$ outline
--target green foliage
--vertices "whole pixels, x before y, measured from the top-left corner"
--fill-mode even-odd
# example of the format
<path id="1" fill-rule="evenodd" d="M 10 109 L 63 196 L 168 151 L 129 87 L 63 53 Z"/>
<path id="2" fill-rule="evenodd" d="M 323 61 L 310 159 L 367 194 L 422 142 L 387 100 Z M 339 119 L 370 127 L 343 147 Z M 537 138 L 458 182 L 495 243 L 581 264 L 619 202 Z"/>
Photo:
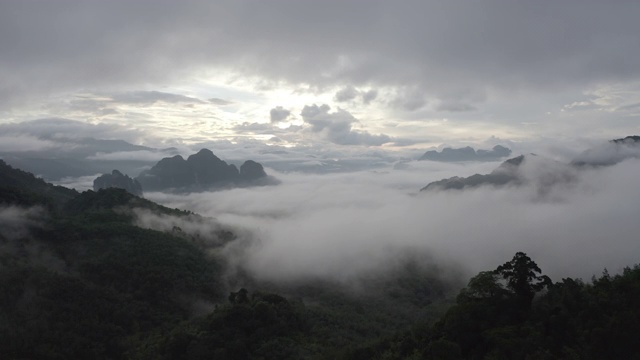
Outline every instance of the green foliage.
<path id="1" fill-rule="evenodd" d="M 522 252 L 518 252 L 511 261 L 499 266 L 494 272 L 507 281 L 507 287 L 516 297 L 523 306 L 529 306 L 535 295 L 535 294 L 551 284 L 550 278 L 545 275 L 538 275 L 542 272 L 535 262 Z"/>
<path id="2" fill-rule="evenodd" d="M 421 259 L 414 259 L 390 274 L 372 274 L 355 289 L 332 283 L 316 282 L 291 286 L 275 286 L 255 281 L 249 277 L 231 279 L 223 277 L 223 263 L 205 254 L 202 243 L 177 228 L 168 233 L 139 228 L 133 225 L 132 209 L 143 208 L 160 215 L 180 216 L 185 220 L 204 220 L 195 214 L 166 208 L 118 189 L 109 189 L 77 193 L 62 203 L 32 190 L 27 185 L 0 189 L 0 198 L 4 203 L 25 206 L 42 205 L 53 215 L 42 220 L 43 226 L 33 228 L 28 236 L 0 249 L 0 305 L 0 352 L 11 358 L 277 358 L 333 358 L 349 346 L 391 334 L 416 320 L 431 316 L 431 304 L 443 298 L 449 288 L 434 275 L 438 270 L 419 266 Z M 231 294 L 231 303 L 224 305 L 223 284 L 226 280 L 245 282 L 267 291 L 250 294 L 245 289 Z M 220 230 L 216 235 L 228 242 L 236 239 L 232 233 Z M 27 178 L 47 188 L 47 184 L 25 172 Z M 282 293 L 297 300 L 287 300 L 274 292 Z"/>
<path id="3" fill-rule="evenodd" d="M 403 359 L 415 356 L 431 359 L 640 359 L 640 347 L 635 336 L 640 330 L 640 266 L 625 269 L 622 274 L 611 276 L 605 271 L 600 278 L 594 278 L 590 285 L 579 280 L 569 279 L 553 284 L 525 254 L 517 253 L 513 260 L 493 271 L 482 272 L 470 280 L 468 287 L 460 292 L 456 303 L 437 324 L 416 336 L 414 332 L 406 332 L 351 352 L 346 359 Z M 523 299 L 530 301 L 534 292 L 533 301 L 523 308 Z M 504 287 L 500 278 L 507 280 Z M 548 290 L 536 294 L 544 288 Z"/>
<path id="4" fill-rule="evenodd" d="M 193 301 L 222 301 L 221 264 L 210 258 L 190 240 L 172 234 L 139 228 L 133 225 L 131 216 L 124 209 L 140 206 L 162 214 L 185 215 L 190 213 L 166 208 L 116 189 L 78 194 L 74 191 L 60 191 L 74 196 L 59 203 L 51 194 L 59 190 L 27 173 L 0 166 L 3 177 L 0 182 L 12 185 L 0 188 L 0 201 L 5 204 L 24 206 L 42 205 L 53 215 L 40 219 L 40 226 L 32 228 L 26 236 L 0 246 L 0 353 L 8 359 L 36 358 L 51 359 L 86 358 L 123 358 L 144 334 L 160 328 L 170 328 L 193 315 Z"/>
<path id="5" fill-rule="evenodd" d="M 466 288 L 462 289 L 457 299 L 458 303 L 462 303 L 469 302 L 487 300 L 495 300 L 503 298 L 507 296 L 507 291 L 498 280 L 498 276 L 495 271 L 485 271 L 481 272 L 470 280 Z"/>
<path id="6" fill-rule="evenodd" d="M 2 160 L 0 160 L 0 203 L 5 203 L 24 206 L 43 205 L 48 208 L 60 208 L 68 201 L 78 195 L 77 191 L 60 186 L 55 186 L 46 182 L 30 173 L 11 167 Z"/>
<path id="7" fill-rule="evenodd" d="M 136 196 L 123 189 L 115 188 L 101 189 L 96 192 L 88 190 L 84 192 L 67 203 L 65 209 L 67 215 L 76 216 L 94 212 L 109 211 L 121 209 L 127 209 L 140 208 L 147 209 L 159 214 L 178 216 L 185 216 L 192 213 L 176 209 L 170 209 L 145 199 Z"/>
<path id="8" fill-rule="evenodd" d="M 0 272 L 0 319 L 0 351 L 4 358 L 13 359 L 36 358 L 45 359 L 92 358 L 119 358 L 123 350 L 122 340 L 131 327 L 136 315 L 129 306 L 122 306 L 127 301 L 118 294 L 76 278 L 57 274 L 41 268 L 14 267 Z"/>
<path id="9" fill-rule="evenodd" d="M 205 254 L 202 244 L 177 228 L 167 233 L 135 227 L 130 209 L 143 208 L 157 214 L 196 217 L 188 212 L 169 209 L 116 188 L 82 193 L 60 189 L 0 162 L 0 204 L 28 207 L 39 206 L 50 212 L 19 239 L 0 239 L 0 353 L 3 359 L 60 359 L 77 358 L 110 359 L 423 359 L 640 359 L 640 348 L 634 336 L 640 332 L 640 269 L 639 265 L 612 276 L 607 272 L 587 283 L 570 278 L 554 284 L 524 252 L 492 271 L 480 272 L 458 295 L 455 302 L 437 322 L 433 322 L 452 287 L 438 278 L 439 269 L 429 265 L 429 258 L 407 257 L 393 270 L 371 273 L 349 285 L 310 280 L 302 284 L 270 284 L 254 280 L 249 274 L 228 276 L 221 261 Z M 252 285 L 253 294 L 243 288 L 226 296 L 226 282 Z M 226 242 L 235 240 L 233 233 L 219 232 Z"/>
<path id="10" fill-rule="evenodd" d="M 152 344 L 147 343 L 142 351 L 137 354 L 141 358 L 168 359 L 207 359 L 211 358 L 222 359 L 301 359 L 301 341 L 306 330 L 304 319 L 304 309 L 291 303 L 279 295 L 267 293 L 256 293 L 249 297 L 245 288 L 239 291 L 230 295 L 230 304 L 219 307 L 211 314 L 204 318 L 186 322 L 171 331 L 170 335 L 152 338 Z"/>

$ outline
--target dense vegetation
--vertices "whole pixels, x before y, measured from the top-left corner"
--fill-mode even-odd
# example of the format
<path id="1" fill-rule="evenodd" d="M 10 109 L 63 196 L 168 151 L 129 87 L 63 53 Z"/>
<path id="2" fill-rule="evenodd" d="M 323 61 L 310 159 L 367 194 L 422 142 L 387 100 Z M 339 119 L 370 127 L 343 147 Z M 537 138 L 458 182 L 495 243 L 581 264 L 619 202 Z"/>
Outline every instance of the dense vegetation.
<path id="1" fill-rule="evenodd" d="M 358 287 L 317 279 L 302 283 L 274 284 L 256 280 L 242 268 L 231 268 L 215 248 L 234 240 L 233 233 L 221 226 L 203 239 L 177 227 L 164 231 L 136 227 L 136 209 L 161 216 L 193 221 L 210 221 L 188 212 L 164 207 L 116 188 L 80 193 L 50 184 L 2 163 L 0 175 L 0 352 L 3 358 L 16 359 L 33 358 L 56 359 L 79 358 L 211 358 L 306 358 L 329 357 L 350 346 L 393 334 L 418 319 L 434 319 L 438 306 L 456 286 L 439 280 L 436 267 L 421 264 L 419 258 L 408 258 L 395 268 L 370 274 L 370 278 L 357 279 Z M 243 294 L 230 300 L 229 293 Z"/>
<path id="2" fill-rule="evenodd" d="M 300 283 L 269 283 L 255 279 L 242 267 L 232 267 L 215 247 L 236 240 L 232 232 L 222 227 L 208 235 L 212 239 L 201 239 L 177 228 L 161 231 L 136 227 L 134 209 L 191 222 L 198 215 L 175 209 L 169 209 L 116 188 L 80 193 L 52 185 L 0 162 L 0 353 L 2 359 L 336 359 L 569 359 L 640 358 L 640 348 L 634 338 L 640 329 L 640 266 L 613 276 L 606 273 L 588 283 L 570 278 L 553 283 L 525 253 L 517 253 L 514 258 L 493 270 L 479 273 L 450 301 L 461 284 L 439 278 L 440 269 L 421 253 L 406 253 L 396 267 L 386 267 L 344 284 L 314 278 Z M 12 213 L 23 214 L 21 218 L 5 216 Z"/>
<path id="3" fill-rule="evenodd" d="M 417 326 L 413 329 L 351 352 L 347 358 L 354 359 L 540 359 L 640 359 L 640 347 L 635 337 L 640 330 L 640 266 L 625 269 L 622 274 L 611 276 L 605 271 L 600 278 L 593 278 L 591 283 L 568 278 L 553 284 L 548 277 L 541 275 L 538 266 L 523 253 L 517 253 L 512 261 L 506 263 L 493 271 L 482 272 L 470 280 L 468 286 L 459 293 L 456 303 L 434 326 Z"/>

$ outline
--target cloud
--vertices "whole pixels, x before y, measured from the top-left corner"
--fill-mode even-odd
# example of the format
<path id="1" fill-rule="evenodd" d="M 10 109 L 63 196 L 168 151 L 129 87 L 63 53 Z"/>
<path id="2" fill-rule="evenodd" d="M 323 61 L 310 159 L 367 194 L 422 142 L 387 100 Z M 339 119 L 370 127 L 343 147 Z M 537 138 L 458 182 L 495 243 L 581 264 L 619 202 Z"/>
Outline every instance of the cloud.
<path id="1" fill-rule="evenodd" d="M 98 177 L 102 175 L 102 173 L 96 173 L 96 174 L 84 176 L 76 177 L 65 177 L 57 181 L 51 181 L 54 185 L 58 185 L 66 187 L 71 189 L 75 189 L 76 191 L 83 192 L 89 190 L 93 190 L 93 181 Z"/>
<path id="2" fill-rule="evenodd" d="M 314 104 L 305 106 L 301 112 L 301 116 L 305 122 L 311 125 L 311 130 L 316 133 L 323 133 L 329 141 L 342 145 L 358 145 L 377 146 L 394 141 L 390 137 L 383 134 L 377 135 L 373 135 L 365 131 L 352 130 L 352 124 L 359 121 L 345 110 L 341 109 L 331 113 L 328 105 L 324 104 L 320 106 Z"/>
<path id="3" fill-rule="evenodd" d="M 390 101 L 390 105 L 395 108 L 401 109 L 405 111 L 412 112 L 421 109 L 427 105 L 427 101 L 424 92 L 420 89 L 415 87 L 413 88 L 405 88 L 401 89 L 396 93 L 394 98 Z"/>
<path id="4" fill-rule="evenodd" d="M 239 125 L 238 125 L 233 128 L 235 132 L 245 133 L 245 132 L 257 134 L 273 133 L 275 129 L 271 123 L 251 123 L 245 122 Z"/>
<path id="5" fill-rule="evenodd" d="M 443 102 L 438 105 L 436 109 L 437 111 L 456 112 L 465 112 L 477 110 L 478 109 L 474 106 L 469 104 L 456 102 Z"/>
<path id="6" fill-rule="evenodd" d="M 123 125 L 100 122 L 94 124 L 85 122 L 61 118 L 45 118 L 17 123 L 0 124 L 0 132 L 7 134 L 24 134 L 32 136 L 42 140 L 47 140 L 55 142 L 59 140 L 80 139 L 84 138 L 113 139 L 123 139 L 131 141 L 136 141 L 140 138 L 144 137 L 144 132 L 138 129 Z"/>
<path id="7" fill-rule="evenodd" d="M 336 93 L 334 97 L 334 100 L 338 102 L 346 102 L 355 99 L 359 94 L 359 92 L 355 87 L 351 86 L 347 86 Z"/>
<path id="8" fill-rule="evenodd" d="M 124 160 L 129 161 L 142 161 L 153 162 L 161 160 L 162 158 L 170 156 L 170 154 L 166 152 L 162 152 L 147 150 L 141 150 L 139 151 L 119 151 L 107 153 L 99 152 L 94 155 L 87 157 L 87 159 L 92 160 L 116 161 L 120 161 Z"/>
<path id="9" fill-rule="evenodd" d="M 493 164 L 480 164 L 473 167 L 448 164 L 410 162 L 405 170 L 369 171 L 330 175 L 276 174 L 283 181 L 279 187 L 242 189 L 185 196 L 154 194 L 146 195 L 169 206 L 177 205 L 218 219 L 221 223 L 250 230 L 226 246 L 226 253 L 259 278 L 276 281 L 319 277 L 342 281 L 390 266 L 401 249 L 409 249 L 417 254 L 428 254 L 424 261 L 434 261 L 446 268 L 452 266 L 463 269 L 469 275 L 495 267 L 512 257 L 515 252 L 524 251 L 536 261 L 543 271 L 555 280 L 570 276 L 587 279 L 607 268 L 613 273 L 636 263 L 640 252 L 637 241 L 640 190 L 635 181 L 640 174 L 640 160 L 628 160 L 613 167 L 583 170 L 576 182 L 550 188 L 548 196 L 541 199 L 535 186 L 515 188 L 481 188 L 456 192 L 416 193 L 417 189 L 430 181 L 450 175 L 469 175 L 476 172 L 485 173 Z M 528 171 L 536 171 L 534 162 Z"/>
<path id="10" fill-rule="evenodd" d="M 44 227 L 49 215 L 46 210 L 39 206 L 32 207 L 28 208 L 16 206 L 7 206 L 4 204 L 0 206 L 0 256 L 4 256 L 8 255 L 16 259 L 20 258 L 27 259 L 31 265 L 38 267 L 45 267 L 53 271 L 60 272 L 68 271 L 67 264 L 45 243 L 30 241 L 32 231 Z"/>
<path id="11" fill-rule="evenodd" d="M 488 3 L 472 4 L 459 2 L 411 1 L 395 4 L 379 1 L 368 4 L 306 1 L 265 3 L 258 1 L 242 2 L 164 2 L 155 5 L 91 1 L 79 5 L 72 1 L 49 3 L 13 2 L 2 5 L 0 37 L 4 55 L 0 61 L 1 93 L 5 103 L 39 92 L 127 84 L 170 82 L 207 67 L 238 72 L 246 76 L 260 76 L 267 80 L 322 86 L 334 86 L 341 84 L 391 86 L 415 86 L 434 99 L 451 90 L 472 89 L 482 92 L 489 90 L 506 94 L 523 89 L 557 90 L 569 87 L 580 89 L 589 84 L 637 79 L 640 74 L 634 60 L 640 56 L 635 36 L 640 30 L 636 21 L 638 10 L 635 3 L 627 2 L 612 8 L 596 0 L 581 1 L 578 10 L 574 2 L 516 4 L 503 0 L 493 0 Z M 574 59 L 591 59 L 583 63 Z"/>
<path id="12" fill-rule="evenodd" d="M 632 139 L 628 139 L 623 141 L 611 141 L 604 144 L 600 144 L 581 153 L 573 161 L 573 163 L 581 165 L 609 165 L 617 163 L 630 158 L 640 158 L 640 142 L 636 142 Z"/>
<path id="13" fill-rule="evenodd" d="M 279 122 L 286 120 L 290 115 L 291 114 L 290 110 L 286 109 L 285 110 L 282 106 L 278 106 L 270 110 L 270 120 L 272 123 Z"/>
<path id="14" fill-rule="evenodd" d="M 233 102 L 231 101 L 218 98 L 212 98 L 208 99 L 208 101 L 213 104 L 220 106 L 224 106 L 233 104 Z"/>
<path id="15" fill-rule="evenodd" d="M 180 217 L 161 214 L 157 214 L 147 209 L 138 208 L 130 210 L 134 216 L 134 221 L 135 225 L 143 228 L 166 232 L 171 232 L 179 236 L 187 236 L 194 240 L 201 246 L 206 249 L 218 247 L 231 239 L 229 237 L 228 229 L 224 227 L 213 218 L 206 218 L 192 214 Z"/>
<path id="16" fill-rule="evenodd" d="M 336 92 L 333 99 L 337 102 L 348 102 L 360 97 L 363 104 L 367 105 L 377 98 L 378 94 L 378 91 L 374 89 L 370 89 L 366 91 L 357 89 L 354 86 L 350 85 Z"/>
<path id="17" fill-rule="evenodd" d="M 370 103 L 377 98 L 378 94 L 378 91 L 374 89 L 372 89 L 361 93 L 362 97 L 362 100 L 364 104 L 368 104 Z"/>
<path id="18" fill-rule="evenodd" d="M 169 93 L 157 91 L 133 91 L 131 92 L 118 93 L 111 95 L 111 100 L 115 102 L 122 103 L 145 105 L 151 105 L 158 102 L 173 103 L 196 103 L 200 104 L 205 103 L 199 99 L 178 94 Z"/>
<path id="19" fill-rule="evenodd" d="M 30 229 L 42 226 L 46 213 L 43 208 L 39 207 L 26 208 L 13 206 L 0 205 L 0 237 L 9 240 L 18 240 L 29 236 Z"/>
<path id="20" fill-rule="evenodd" d="M 49 149 L 60 145 L 48 140 L 44 140 L 29 134 L 13 133 L 0 135 L 0 152 L 15 152 L 38 151 Z"/>

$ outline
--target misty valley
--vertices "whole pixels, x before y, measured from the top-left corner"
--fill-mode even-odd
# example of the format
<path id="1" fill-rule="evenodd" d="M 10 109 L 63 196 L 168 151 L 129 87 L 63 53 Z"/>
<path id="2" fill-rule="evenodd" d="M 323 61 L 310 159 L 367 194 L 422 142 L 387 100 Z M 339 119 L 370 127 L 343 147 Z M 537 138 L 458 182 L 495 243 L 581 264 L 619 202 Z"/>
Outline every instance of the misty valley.
<path id="1" fill-rule="evenodd" d="M 442 359 L 505 360 L 567 359 L 640 359 L 640 65 L 640 1 L 565 0 L 561 1 L 204 0 L 0 0 L 0 360 L 125 359 L 339 360 Z"/>
<path id="2" fill-rule="evenodd" d="M 613 140 L 583 152 L 567 163 L 528 153 L 510 158 L 511 150 L 496 146 L 493 150 L 453 149 L 367 171 L 356 170 L 319 173 L 278 171 L 248 159 L 239 169 L 204 149 L 186 159 L 171 154 L 134 177 L 115 169 L 94 178 L 92 190 L 80 191 L 46 181 L 8 163 L 16 154 L 0 159 L 0 354 L 7 359 L 594 359 L 640 358 L 640 348 L 634 336 L 640 331 L 640 276 L 637 215 L 640 136 Z M 451 176 L 455 170 L 470 176 Z"/>

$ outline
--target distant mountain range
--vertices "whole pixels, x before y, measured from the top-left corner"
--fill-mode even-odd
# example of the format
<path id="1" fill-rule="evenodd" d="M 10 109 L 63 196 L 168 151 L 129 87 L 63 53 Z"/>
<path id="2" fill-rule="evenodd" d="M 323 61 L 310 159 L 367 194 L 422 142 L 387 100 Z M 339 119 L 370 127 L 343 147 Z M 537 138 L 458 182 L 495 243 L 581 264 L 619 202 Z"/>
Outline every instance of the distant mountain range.
<path id="1" fill-rule="evenodd" d="M 204 149 L 185 160 L 175 148 L 158 149 L 134 144 L 121 140 L 108 140 L 89 137 L 83 138 L 67 138 L 40 136 L 39 139 L 51 144 L 40 149 L 16 151 L 6 150 L 0 152 L 0 159 L 14 167 L 26 170 L 47 181 L 59 182 L 64 179 L 103 174 L 94 180 L 93 189 L 97 190 L 112 187 L 124 189 L 133 194 L 141 197 L 143 190 L 154 191 L 200 191 L 216 188 L 276 184 L 277 180 L 267 175 L 261 163 L 250 160 L 245 161 L 239 168 L 218 158 L 209 149 Z"/>
<path id="2" fill-rule="evenodd" d="M 511 155 L 512 151 L 504 146 L 496 145 L 490 150 L 482 150 L 484 149 L 475 150 L 471 147 L 457 148 L 445 148 L 440 152 L 434 150 L 428 151 L 419 158 L 420 161 L 425 160 L 447 162 L 472 161 L 494 161 Z"/>
<path id="3" fill-rule="evenodd" d="M 212 151 L 207 149 L 202 149 L 197 153 L 190 156 L 185 160 L 181 155 L 164 158 L 150 169 L 142 172 L 136 179 L 145 191 L 200 191 L 218 188 L 273 184 L 277 182 L 274 178 L 268 176 L 261 164 L 251 160 L 247 160 L 241 165 L 239 170 L 235 165 L 227 163 L 214 155 Z"/>
<path id="4" fill-rule="evenodd" d="M 1 359 L 206 359 L 271 359 L 334 358 L 339 349 L 368 344 L 380 337 L 386 338 L 409 326 L 418 319 L 430 319 L 446 305 L 445 298 L 462 286 L 456 276 L 444 279 L 441 268 L 424 261 L 425 255 L 412 249 L 406 255 L 394 252 L 394 264 L 381 267 L 357 279 L 358 291 L 353 291 L 353 286 L 328 280 L 305 278 L 300 283 L 263 281 L 241 260 L 247 244 L 225 225 L 190 212 L 165 207 L 116 188 L 80 192 L 50 184 L 30 173 L 14 168 L 0 159 L 0 349 Z M 250 163 L 237 170 L 238 178 L 251 179 L 260 174 L 258 165 Z M 208 164 L 213 156 L 206 151 L 198 158 Z M 120 172 L 111 174 L 118 180 L 126 176 Z"/>
<path id="5" fill-rule="evenodd" d="M 575 172 L 584 166 L 609 166 L 630 158 L 640 158 L 640 136 L 629 136 L 624 138 L 612 140 L 602 146 L 587 150 L 581 154 L 568 164 L 561 163 L 532 154 L 518 156 L 507 160 L 489 174 L 477 174 L 467 177 L 453 177 L 432 182 L 425 186 L 419 191 L 456 190 L 475 188 L 481 186 L 502 186 L 511 185 L 516 186 L 525 183 L 534 183 L 539 189 L 544 191 L 549 186 L 559 182 L 566 182 L 573 181 L 576 176 Z M 531 164 L 532 171 L 527 172 L 522 168 L 527 164 Z"/>
<path id="6" fill-rule="evenodd" d="M 601 146 L 591 149 L 585 151 L 576 157 L 572 162 L 573 165 L 580 166 L 606 166 L 615 164 L 628 158 L 640 158 L 640 136 L 628 136 L 626 137 L 612 140 Z"/>
<path id="7" fill-rule="evenodd" d="M 524 154 L 508 160 L 504 162 L 497 168 L 488 174 L 477 174 L 467 177 L 459 177 L 457 176 L 432 182 L 425 186 L 419 191 L 438 190 L 448 190 L 453 189 L 457 190 L 484 185 L 492 185 L 496 186 L 510 184 L 517 184 L 521 182 L 521 178 L 518 171 L 520 166 L 525 158 Z"/>
<path id="8" fill-rule="evenodd" d="M 117 170 L 113 170 L 111 174 L 104 174 L 95 179 L 93 183 L 93 190 L 97 192 L 102 189 L 113 188 L 118 188 L 123 189 L 132 194 L 138 196 L 143 196 L 143 190 L 141 184 L 136 180 L 124 174 Z"/>

